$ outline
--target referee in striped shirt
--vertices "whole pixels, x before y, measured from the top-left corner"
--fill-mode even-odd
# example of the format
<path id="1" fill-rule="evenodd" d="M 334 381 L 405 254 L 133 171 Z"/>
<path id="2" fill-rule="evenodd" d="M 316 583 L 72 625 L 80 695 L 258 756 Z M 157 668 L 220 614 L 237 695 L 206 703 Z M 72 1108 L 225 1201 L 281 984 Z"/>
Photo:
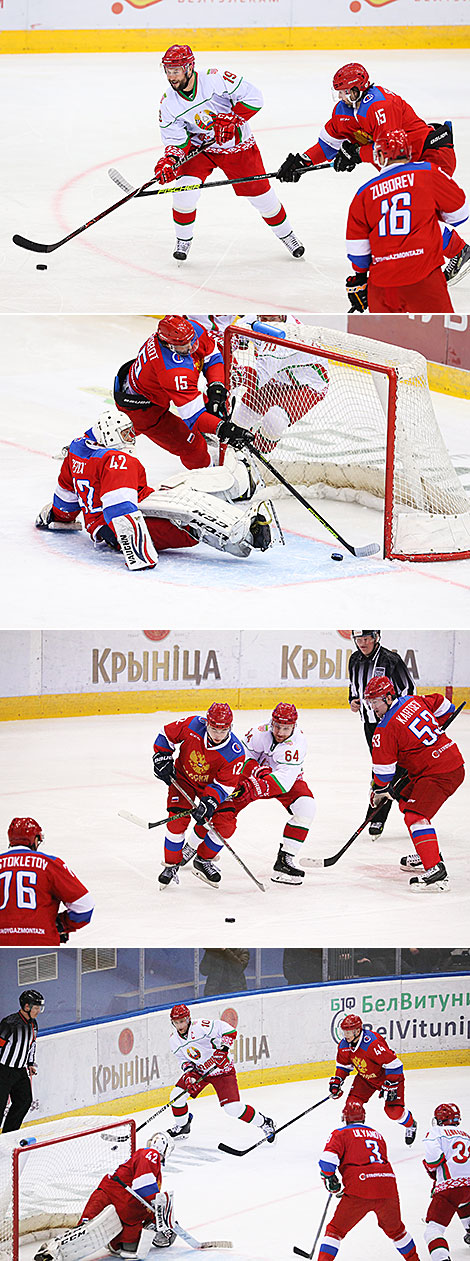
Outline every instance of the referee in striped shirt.
<path id="1" fill-rule="evenodd" d="M 350 679 L 349 698 L 350 709 L 354 712 L 359 712 L 363 723 L 365 737 L 370 751 L 372 751 L 372 741 L 377 722 L 374 712 L 364 699 L 364 691 L 371 678 L 387 676 L 393 682 L 397 696 L 412 695 L 416 691 L 414 681 L 403 660 L 397 652 L 381 646 L 381 630 L 352 630 L 352 637 L 356 646 L 356 651 L 352 653 L 349 662 L 349 675 Z M 392 804 L 391 800 L 386 800 L 371 822 L 369 828 L 369 834 L 374 838 L 381 835 Z M 369 806 L 369 814 L 373 808 Z"/>
<path id="2" fill-rule="evenodd" d="M 2 1133 L 18 1130 L 32 1103 L 31 1076 L 36 1073 L 35 1061 L 36 1041 L 38 1031 L 37 1016 L 44 1008 L 44 998 L 37 990 L 28 990 L 21 993 L 19 1001 L 21 1010 L 3 1018 L 0 1022 L 0 1125 L 10 1097 L 10 1106 L 3 1124 Z"/>

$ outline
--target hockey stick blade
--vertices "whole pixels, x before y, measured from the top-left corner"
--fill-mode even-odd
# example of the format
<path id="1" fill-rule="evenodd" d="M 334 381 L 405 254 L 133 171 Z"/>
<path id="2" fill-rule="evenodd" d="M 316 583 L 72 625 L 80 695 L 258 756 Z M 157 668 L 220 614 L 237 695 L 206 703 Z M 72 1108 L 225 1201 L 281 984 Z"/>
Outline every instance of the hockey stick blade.
<path id="1" fill-rule="evenodd" d="M 202 1242 L 199 1246 L 200 1249 L 212 1249 L 216 1248 L 225 1249 L 233 1249 L 233 1242 L 226 1240 L 215 1240 L 213 1241 L 206 1241 Z"/>
<path id="2" fill-rule="evenodd" d="M 125 192 L 128 193 L 132 191 L 133 187 L 127 179 L 115 168 L 108 168 L 108 174 L 112 181 Z"/>
<path id="3" fill-rule="evenodd" d="M 118 815 L 128 821 L 138 826 L 147 830 L 153 826 L 152 824 L 140 817 L 132 813 L 125 810 L 118 810 Z"/>
<path id="4" fill-rule="evenodd" d="M 53 251 L 58 248 L 64 242 L 60 241 L 54 244 L 43 244 L 32 241 L 18 234 L 14 234 L 12 239 L 15 244 L 20 247 L 30 251 L 42 253 L 48 253 Z"/>
<path id="5" fill-rule="evenodd" d="M 222 1142 L 218 1143 L 218 1149 L 232 1155 L 240 1157 L 248 1154 L 267 1141 L 266 1135 L 248 1148 L 240 1150 Z M 275 1135 L 280 1133 L 321 1105 L 325 1102 L 330 1101 L 332 1096 L 328 1095 L 280 1126 L 275 1131 Z"/>
<path id="6" fill-rule="evenodd" d="M 353 550 L 355 557 L 360 557 L 377 554 L 382 550 L 380 544 L 375 543 L 371 543 L 362 547 L 354 547 Z"/>
<path id="7" fill-rule="evenodd" d="M 293 1246 L 293 1252 L 297 1255 L 308 1259 L 308 1261 L 312 1261 L 313 1254 L 305 1251 L 297 1246 Z"/>

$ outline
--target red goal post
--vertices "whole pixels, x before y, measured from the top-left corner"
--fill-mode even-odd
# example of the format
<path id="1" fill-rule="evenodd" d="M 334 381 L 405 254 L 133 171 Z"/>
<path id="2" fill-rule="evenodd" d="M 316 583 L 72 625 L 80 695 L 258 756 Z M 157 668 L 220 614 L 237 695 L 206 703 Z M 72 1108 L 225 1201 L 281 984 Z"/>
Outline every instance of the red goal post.
<path id="1" fill-rule="evenodd" d="M 61 1121 L 23 1128 L 20 1132 L 21 1138 L 28 1137 L 28 1146 L 19 1146 L 18 1134 L 0 1135 L 0 1261 L 19 1261 L 21 1240 L 26 1237 L 34 1239 L 60 1232 L 76 1225 L 88 1198 L 103 1177 L 135 1152 L 136 1123 L 132 1118 L 88 1116 L 65 1118 Z"/>
<path id="2" fill-rule="evenodd" d="M 236 400 L 233 421 L 252 430 L 255 447 L 275 464 L 286 478 L 312 497 L 328 495 L 357 501 L 384 511 L 384 557 L 410 561 L 440 561 L 470 557 L 470 502 L 454 468 L 437 423 L 428 384 L 426 360 L 419 353 L 349 333 L 287 321 L 272 333 L 255 331 L 238 323 L 225 331 L 224 352 L 227 390 Z"/>

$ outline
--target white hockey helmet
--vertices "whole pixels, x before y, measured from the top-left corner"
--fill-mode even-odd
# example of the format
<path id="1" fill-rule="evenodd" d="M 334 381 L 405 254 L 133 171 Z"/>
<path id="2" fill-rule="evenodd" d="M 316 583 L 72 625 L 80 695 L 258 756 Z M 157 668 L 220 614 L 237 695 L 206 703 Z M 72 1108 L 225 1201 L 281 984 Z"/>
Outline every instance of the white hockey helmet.
<path id="1" fill-rule="evenodd" d="M 135 445 L 135 434 L 132 422 L 126 414 L 120 412 L 117 408 L 110 406 L 101 413 L 91 430 L 97 445 L 107 447 L 123 448 Z"/>
<path id="2" fill-rule="evenodd" d="M 146 1145 L 157 1150 L 161 1157 L 162 1165 L 170 1157 L 175 1145 L 174 1141 L 168 1133 L 164 1132 L 157 1132 L 151 1136 Z"/>

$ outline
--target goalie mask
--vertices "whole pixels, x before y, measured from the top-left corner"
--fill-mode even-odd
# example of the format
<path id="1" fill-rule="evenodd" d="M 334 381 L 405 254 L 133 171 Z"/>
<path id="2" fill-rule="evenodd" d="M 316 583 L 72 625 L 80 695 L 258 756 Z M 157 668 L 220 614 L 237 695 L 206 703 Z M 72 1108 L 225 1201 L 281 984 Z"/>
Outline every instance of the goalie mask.
<path id="1" fill-rule="evenodd" d="M 127 416 L 114 408 L 110 407 L 102 412 L 96 422 L 89 431 L 97 445 L 103 447 L 121 449 L 134 446 L 136 438 L 132 423 Z"/>
<path id="2" fill-rule="evenodd" d="M 147 1143 L 148 1147 L 153 1148 L 158 1151 L 161 1158 L 162 1165 L 164 1165 L 166 1160 L 170 1157 L 175 1145 L 173 1140 L 169 1134 L 165 1132 L 157 1132 L 150 1137 Z"/>

